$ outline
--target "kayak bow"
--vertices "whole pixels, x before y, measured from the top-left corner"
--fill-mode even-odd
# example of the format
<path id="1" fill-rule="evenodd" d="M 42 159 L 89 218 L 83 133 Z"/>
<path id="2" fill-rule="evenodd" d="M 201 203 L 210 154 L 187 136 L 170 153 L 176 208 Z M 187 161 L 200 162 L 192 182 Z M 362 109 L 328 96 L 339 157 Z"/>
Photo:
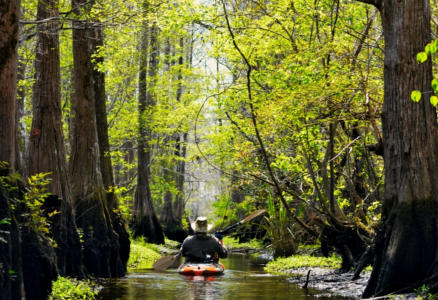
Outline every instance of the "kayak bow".
<path id="1" fill-rule="evenodd" d="M 181 274 L 185 275 L 204 276 L 209 276 L 222 274 L 224 272 L 225 268 L 222 264 L 218 263 L 184 263 L 178 268 L 178 272 Z"/>

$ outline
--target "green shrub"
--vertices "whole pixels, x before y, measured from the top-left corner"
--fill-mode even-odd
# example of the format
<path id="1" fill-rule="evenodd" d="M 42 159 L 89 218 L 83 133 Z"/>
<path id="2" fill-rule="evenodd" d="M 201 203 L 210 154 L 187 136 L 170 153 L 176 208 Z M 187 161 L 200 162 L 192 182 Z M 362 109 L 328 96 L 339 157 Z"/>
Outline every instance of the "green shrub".
<path id="1" fill-rule="evenodd" d="M 97 299 L 96 297 L 98 293 L 100 288 L 89 280 L 78 280 L 59 276 L 57 280 L 53 283 L 52 292 L 49 299 L 52 300 L 58 300 L 81 299 L 85 299 L 90 300 Z"/>
<path id="2" fill-rule="evenodd" d="M 438 299 L 438 294 L 433 294 L 429 291 L 429 287 L 427 285 L 423 285 L 417 289 L 415 289 L 415 291 L 417 295 L 417 299 L 420 300 L 433 300 Z"/>
<path id="3" fill-rule="evenodd" d="M 128 270 L 143 269 L 153 269 L 153 263 L 162 256 L 159 246 L 145 242 L 143 238 L 138 238 L 131 241 L 131 246 L 130 255 L 128 263 Z"/>

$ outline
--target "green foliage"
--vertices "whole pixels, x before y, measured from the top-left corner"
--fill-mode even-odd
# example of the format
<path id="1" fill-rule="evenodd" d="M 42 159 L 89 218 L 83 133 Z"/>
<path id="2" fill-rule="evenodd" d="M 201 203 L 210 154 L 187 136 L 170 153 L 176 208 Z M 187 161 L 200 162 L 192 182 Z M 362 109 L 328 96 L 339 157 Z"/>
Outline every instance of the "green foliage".
<path id="1" fill-rule="evenodd" d="M 434 91 L 436 93 L 438 89 L 438 79 L 436 78 L 434 78 L 431 83 L 432 88 Z"/>
<path id="2" fill-rule="evenodd" d="M 438 102 L 438 97 L 434 95 L 430 97 L 430 103 L 435 107 L 437 106 Z"/>
<path id="3" fill-rule="evenodd" d="M 438 299 L 438 294 L 432 294 L 430 291 L 428 286 L 426 285 L 422 285 L 422 286 L 414 290 L 416 291 L 417 297 L 418 300 L 431 300 Z"/>
<path id="4" fill-rule="evenodd" d="M 328 205 L 328 161 L 332 162 L 336 178 L 333 192 L 337 204 L 350 222 L 375 220 L 380 207 L 367 205 L 377 201 L 382 184 L 382 160 L 367 152 L 367 145 L 379 142 L 380 114 L 382 95 L 383 44 L 380 34 L 378 15 L 364 5 L 344 0 L 336 10 L 332 1 L 277 0 L 236 5 L 226 2 L 236 41 L 252 66 L 251 84 L 253 93 L 250 100 L 247 89 L 246 66 L 234 47 L 225 24 L 223 8 L 217 2 L 180 0 L 174 1 L 148 1 L 148 7 L 135 0 L 95 0 L 93 7 L 80 16 L 70 13 L 70 1 L 62 0 L 60 4 L 61 16 L 105 23 L 104 42 L 92 59 L 103 58 L 96 68 L 104 72 L 109 126 L 110 153 L 115 171 L 117 186 L 112 188 L 120 202 L 119 211 L 125 216 L 132 215 L 131 204 L 136 184 L 138 119 L 145 120 L 151 133 L 149 145 L 152 149 L 151 173 L 152 177 L 151 192 L 157 212 L 161 211 L 164 194 L 171 192 L 173 199 L 183 195 L 175 181 L 175 165 L 182 161 L 187 162 L 189 173 L 202 167 L 204 158 L 234 177 L 217 183 L 222 192 L 214 206 L 214 220 L 217 228 L 237 222 L 257 208 L 268 207 L 270 211 L 268 232 L 276 248 L 296 248 L 297 230 L 288 218 L 283 206 L 278 203 L 278 195 L 274 192 L 269 165 L 294 213 L 305 219 L 316 211 L 326 209 Z M 143 116 L 138 115 L 138 83 L 140 38 L 146 25 L 154 22 L 159 27 L 160 69 L 156 78 L 148 77 L 147 91 L 155 95 L 156 105 Z M 60 36 L 63 127 L 68 148 L 73 60 L 71 30 L 60 30 Z M 26 123 L 29 130 L 34 66 L 34 40 L 29 36 L 20 46 L 20 60 L 26 66 L 24 79 L 19 84 L 24 93 L 27 114 Z M 34 215 L 43 201 L 45 192 L 42 186 L 30 191 L 28 200 Z M 35 20 L 37 0 L 23 0 L 23 20 Z M 329 124 L 336 124 L 333 156 L 328 158 Z M 367 202 L 353 201 L 356 191 L 353 182 L 360 182 L 363 193 L 357 197 Z M 34 221 L 39 231 L 46 231 L 45 220 L 35 216 Z M 176 144 L 187 147 L 187 158 L 177 156 Z M 267 154 L 267 161 L 256 138 L 255 123 Z M 435 42 L 425 49 L 426 57 L 437 51 Z M 242 195 L 243 201 L 231 202 L 233 192 Z M 198 189 L 191 181 L 185 184 L 185 191 Z M 351 141 L 353 131 L 359 131 L 360 139 Z M 176 140 L 187 132 L 189 141 Z M 24 33 L 34 28 L 23 24 Z M 170 171 L 171 176 L 165 177 L 165 170 Z"/>
<path id="5" fill-rule="evenodd" d="M 51 300 L 72 300 L 77 299 L 92 300 L 97 299 L 97 295 L 99 291 L 100 287 L 98 286 L 90 280 L 79 280 L 71 278 L 63 277 L 59 276 L 56 281 L 53 282 L 52 288 L 52 292 L 49 298 Z"/>
<path id="6" fill-rule="evenodd" d="M 128 263 L 128 270 L 148 269 L 152 269 L 154 262 L 162 256 L 159 246 L 152 244 L 147 243 L 143 238 L 138 238 L 131 241 L 131 246 L 130 255 Z"/>
<path id="7" fill-rule="evenodd" d="M 212 218 L 215 228 L 222 229 L 229 225 L 235 224 L 241 220 L 254 211 L 254 200 L 248 197 L 242 201 L 237 203 L 231 201 L 230 195 L 221 194 L 218 200 L 213 203 L 213 207 Z M 235 187 L 231 187 L 231 189 L 239 189 L 236 185 Z"/>
<path id="8" fill-rule="evenodd" d="M 48 195 L 46 187 L 50 182 L 49 173 L 41 173 L 28 177 L 28 185 L 25 189 L 25 193 L 21 196 L 20 191 L 22 186 L 21 177 L 18 173 L 12 173 L 7 176 L 0 176 L 0 183 L 1 189 L 9 192 L 10 201 L 9 202 L 12 210 L 19 208 L 25 225 L 32 229 L 37 234 L 39 234 L 47 238 L 50 232 L 50 225 L 47 219 L 43 214 L 42 209 L 45 200 Z M 0 219 L 0 224 L 9 224 L 11 220 L 8 218 Z M 53 246 L 57 245 L 50 237 L 49 239 Z M 8 166 L 2 163 L 1 168 L 7 167 Z M 55 214 L 60 212 L 55 211 L 50 214 Z"/>
<path id="9" fill-rule="evenodd" d="M 417 61 L 420 63 L 422 63 L 426 61 L 428 57 L 427 53 L 425 52 L 419 52 L 417 55 Z"/>
<path id="10" fill-rule="evenodd" d="M 259 240 L 255 239 L 253 239 L 247 242 L 241 243 L 235 238 L 228 236 L 224 236 L 223 241 L 224 245 L 229 249 L 243 249 L 241 248 L 250 249 L 263 249 L 264 247 L 263 243 Z"/>
<path id="11" fill-rule="evenodd" d="M 274 253 L 274 257 L 287 256 L 296 252 L 297 248 L 296 243 L 297 239 L 292 231 L 295 231 L 295 227 L 288 216 L 285 208 L 278 203 L 275 203 L 272 197 L 268 196 L 268 201 L 267 205 L 268 209 L 268 217 L 265 217 L 267 221 L 263 223 L 263 226 L 266 230 L 266 236 L 272 241 L 270 246 Z"/>
<path id="12" fill-rule="evenodd" d="M 412 90 L 411 97 L 412 101 L 417 102 L 419 102 L 421 99 L 422 95 L 420 91 L 416 90 L 414 90 L 413 92 Z"/>
<path id="13" fill-rule="evenodd" d="M 293 256 L 284 258 L 278 258 L 275 260 L 269 262 L 265 267 L 265 271 L 272 273 L 286 273 L 292 269 L 295 269 L 309 267 L 317 267 L 331 269 L 339 269 L 341 265 L 341 258 L 337 256 L 333 255 L 330 257 L 320 257 L 305 255 L 304 256 L 298 255 Z"/>
<path id="14" fill-rule="evenodd" d="M 42 206 L 46 198 L 49 194 L 46 187 L 50 182 L 51 179 L 48 177 L 51 173 L 39 173 L 34 175 L 33 175 L 28 178 L 28 187 L 26 188 L 26 192 L 24 196 L 24 201 L 30 212 L 28 224 L 38 233 L 49 234 L 50 229 L 50 225 L 47 220 L 45 216 L 42 215 Z M 55 211 L 51 213 L 53 214 L 60 213 Z"/>
<path id="15" fill-rule="evenodd" d="M 129 192 L 129 188 L 122 186 L 112 186 L 114 187 L 110 187 L 110 192 L 113 192 L 116 196 L 119 202 L 119 205 L 115 212 L 120 212 L 123 217 L 125 220 L 129 220 L 129 219 L 131 215 L 131 211 L 130 206 L 131 208 L 132 197 Z"/>
<path id="16" fill-rule="evenodd" d="M 417 59 L 418 63 L 423 63 L 427 61 L 429 57 L 430 57 L 438 51 L 438 39 L 436 39 L 426 45 L 424 51 L 417 53 Z M 431 86 L 433 91 L 435 95 L 432 95 L 430 98 L 430 103 L 435 107 L 437 106 L 438 102 L 438 98 L 436 95 L 438 95 L 438 79 L 434 78 L 431 82 Z M 419 102 L 421 98 L 421 91 L 415 90 L 411 92 L 411 99 L 415 102 Z"/>

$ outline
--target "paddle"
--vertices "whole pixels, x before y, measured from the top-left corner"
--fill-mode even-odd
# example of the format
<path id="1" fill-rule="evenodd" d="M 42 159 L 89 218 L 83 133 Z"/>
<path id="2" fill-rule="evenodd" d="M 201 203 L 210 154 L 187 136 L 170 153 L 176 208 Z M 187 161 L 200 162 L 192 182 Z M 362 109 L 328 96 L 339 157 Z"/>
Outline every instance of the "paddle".
<path id="1" fill-rule="evenodd" d="M 163 271 L 165 270 L 174 264 L 177 259 L 181 256 L 181 253 L 177 253 L 176 255 L 171 255 L 162 257 L 156 261 L 154 262 L 153 266 L 154 270 L 159 271 Z"/>
<path id="2" fill-rule="evenodd" d="M 244 219 L 235 224 L 229 226 L 222 230 L 223 231 L 215 232 L 218 234 L 224 235 L 228 233 L 233 229 L 240 225 L 250 221 L 261 215 L 265 213 L 266 211 L 265 209 L 261 209 L 254 212 L 248 216 Z"/>
<path id="3" fill-rule="evenodd" d="M 165 256 L 161 258 L 154 262 L 153 266 L 154 270 L 160 271 L 164 271 L 165 270 L 174 264 L 177 259 L 181 256 L 181 253 L 177 253 L 179 254 Z M 227 227 L 223 230 L 215 233 L 223 235 L 231 231 L 233 229 L 240 225 L 250 221 L 266 212 L 266 210 L 262 209 L 254 212 L 248 216 L 244 219 L 235 224 L 231 225 Z"/>

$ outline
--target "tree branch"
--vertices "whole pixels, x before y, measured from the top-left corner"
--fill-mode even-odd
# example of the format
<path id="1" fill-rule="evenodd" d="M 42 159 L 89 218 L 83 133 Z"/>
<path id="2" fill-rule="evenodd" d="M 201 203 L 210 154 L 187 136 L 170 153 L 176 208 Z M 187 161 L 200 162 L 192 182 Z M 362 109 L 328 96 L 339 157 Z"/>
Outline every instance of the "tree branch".
<path id="1" fill-rule="evenodd" d="M 252 98 L 251 81 L 251 77 L 252 67 L 249 61 L 238 45 L 235 38 L 229 19 L 228 14 L 224 0 L 221 0 L 223 7 L 224 12 L 228 30 L 232 39 L 233 44 L 235 48 L 238 52 L 244 61 L 247 66 L 247 86 L 249 105 L 251 112 L 251 117 L 257 140 L 260 146 L 261 152 L 266 165 L 267 169 L 277 193 L 288 215 L 303 227 L 307 231 L 312 235 L 317 236 L 318 234 L 314 229 L 309 226 L 297 216 L 293 213 L 289 205 L 284 197 L 283 192 L 278 182 L 272 169 L 268 154 L 264 145 L 262 138 L 258 129 L 258 125 Z"/>
<path id="2" fill-rule="evenodd" d="M 373 5 L 379 9 L 380 9 L 382 4 L 382 0 L 356 0 L 356 1 L 364 3 Z"/>

